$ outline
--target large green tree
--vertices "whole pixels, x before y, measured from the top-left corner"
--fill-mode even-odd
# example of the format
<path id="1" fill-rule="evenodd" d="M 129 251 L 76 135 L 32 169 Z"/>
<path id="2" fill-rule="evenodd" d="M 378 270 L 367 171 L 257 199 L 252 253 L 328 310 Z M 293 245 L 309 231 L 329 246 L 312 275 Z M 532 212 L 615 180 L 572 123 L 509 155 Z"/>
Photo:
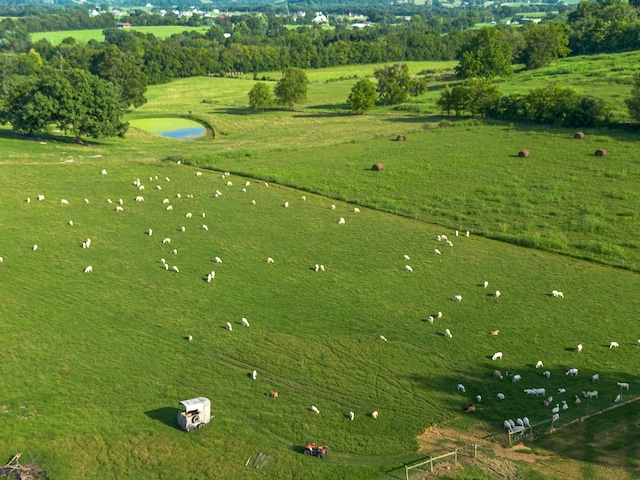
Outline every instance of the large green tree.
<path id="1" fill-rule="evenodd" d="M 473 78 L 482 78 L 489 79 L 501 76 L 508 76 L 513 74 L 511 65 L 512 55 L 512 48 L 508 42 L 504 39 L 502 34 L 498 29 L 489 27 L 481 29 L 471 36 L 465 45 L 463 45 L 458 55 L 459 63 L 455 68 L 456 75 L 460 78 L 464 79 Z"/>
<path id="2" fill-rule="evenodd" d="M 360 80 L 353 86 L 347 101 L 351 110 L 356 113 L 361 114 L 374 107 L 376 98 L 376 88 L 373 82 L 366 78 Z"/>
<path id="3" fill-rule="evenodd" d="M 546 66 L 552 61 L 558 58 L 566 57 L 571 51 L 568 47 L 569 39 L 567 33 L 567 27 L 561 24 L 553 23 L 555 24 L 534 24 L 524 30 L 524 36 L 526 44 L 521 56 L 521 61 L 526 64 L 527 69 L 531 69 L 540 68 Z"/>
<path id="4" fill-rule="evenodd" d="M 634 85 L 632 89 L 630 98 L 626 99 L 625 102 L 629 113 L 631 117 L 635 120 L 640 122 L 640 73 L 636 73 L 634 77 Z"/>
<path id="5" fill-rule="evenodd" d="M 299 68 L 290 67 L 283 70 L 283 76 L 274 89 L 274 93 L 277 104 L 286 106 L 291 110 L 294 104 L 303 102 L 306 100 L 309 81 L 303 70 Z"/>
<path id="6" fill-rule="evenodd" d="M 91 72 L 101 78 L 109 81 L 119 88 L 121 98 L 125 105 L 132 105 L 138 107 L 146 103 L 147 99 L 144 95 L 148 81 L 146 74 L 130 59 L 114 45 L 109 45 L 98 54 L 94 59 L 91 66 Z"/>
<path id="7" fill-rule="evenodd" d="M 46 131 L 50 125 L 55 125 L 60 129 L 73 135 L 78 142 L 84 136 L 96 137 L 123 136 L 129 124 L 120 121 L 126 106 L 121 102 L 118 89 L 112 84 L 83 70 L 76 69 L 60 70 L 47 68 L 38 76 L 28 77 L 4 96 L 2 110 L 2 121 L 11 123 L 13 129 L 18 132 L 28 134 Z"/>
<path id="8" fill-rule="evenodd" d="M 374 70 L 374 75 L 378 81 L 377 88 L 377 92 L 382 103 L 393 105 L 399 104 L 404 102 L 408 99 L 409 95 L 416 96 L 425 92 L 427 87 L 425 79 L 411 78 L 410 76 L 407 64 L 403 63 L 397 63 L 393 65 L 386 65 L 382 68 Z"/>
<path id="9" fill-rule="evenodd" d="M 265 108 L 273 106 L 274 102 L 274 98 L 272 90 L 265 82 L 257 82 L 252 88 L 249 93 L 249 107 L 254 110 L 259 110 L 263 113 Z"/>

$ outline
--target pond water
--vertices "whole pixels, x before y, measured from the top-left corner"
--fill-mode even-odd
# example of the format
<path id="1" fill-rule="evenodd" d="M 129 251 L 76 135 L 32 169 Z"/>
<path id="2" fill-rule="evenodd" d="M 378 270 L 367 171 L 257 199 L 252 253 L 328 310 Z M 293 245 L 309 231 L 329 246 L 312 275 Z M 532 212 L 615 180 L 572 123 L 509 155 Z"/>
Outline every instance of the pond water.
<path id="1" fill-rule="evenodd" d="M 206 128 L 201 124 L 195 121 L 182 118 L 148 118 L 146 119 L 139 119 L 130 121 L 131 126 L 139 129 L 153 133 L 157 135 L 169 138 L 185 140 L 192 140 L 206 134 Z"/>

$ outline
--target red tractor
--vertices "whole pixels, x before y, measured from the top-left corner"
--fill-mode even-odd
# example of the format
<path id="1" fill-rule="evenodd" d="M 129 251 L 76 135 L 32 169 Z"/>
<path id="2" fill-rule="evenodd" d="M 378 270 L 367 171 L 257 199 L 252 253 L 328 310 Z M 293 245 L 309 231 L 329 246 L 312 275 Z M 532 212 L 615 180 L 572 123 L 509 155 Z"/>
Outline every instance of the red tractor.
<path id="1" fill-rule="evenodd" d="M 328 452 L 328 445 L 321 446 L 317 446 L 315 442 L 310 442 L 305 445 L 304 450 L 304 454 L 308 456 L 313 456 L 311 455 L 317 456 L 319 459 L 323 459 Z"/>

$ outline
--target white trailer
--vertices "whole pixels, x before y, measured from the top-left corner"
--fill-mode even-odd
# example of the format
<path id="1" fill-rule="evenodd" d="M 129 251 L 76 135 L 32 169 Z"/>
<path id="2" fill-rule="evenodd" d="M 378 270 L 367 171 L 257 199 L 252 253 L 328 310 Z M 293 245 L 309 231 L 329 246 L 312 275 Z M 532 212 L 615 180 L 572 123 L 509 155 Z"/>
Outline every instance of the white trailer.
<path id="1" fill-rule="evenodd" d="M 209 399 L 204 397 L 197 397 L 179 402 L 181 409 L 177 417 L 177 423 L 179 427 L 187 431 L 187 432 L 203 428 L 211 421 L 211 404 Z"/>

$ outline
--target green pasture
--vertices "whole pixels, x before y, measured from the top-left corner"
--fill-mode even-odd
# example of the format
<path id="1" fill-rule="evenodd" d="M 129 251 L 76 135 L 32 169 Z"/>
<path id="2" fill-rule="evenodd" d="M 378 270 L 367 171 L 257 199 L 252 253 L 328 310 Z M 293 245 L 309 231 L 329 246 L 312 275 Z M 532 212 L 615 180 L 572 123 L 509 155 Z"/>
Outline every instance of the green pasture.
<path id="1" fill-rule="evenodd" d="M 43 32 L 35 32 L 31 34 L 32 41 L 36 42 L 44 38 L 54 45 L 58 44 L 63 40 L 70 37 L 75 39 L 79 43 L 86 43 L 91 40 L 95 40 L 100 42 L 104 41 L 103 29 L 86 29 L 84 30 L 74 30 Z M 152 26 L 148 27 L 131 27 L 127 30 L 134 30 L 145 34 L 150 33 L 159 38 L 167 38 L 175 34 L 179 34 L 185 31 L 197 31 L 203 33 L 207 31 L 210 27 L 204 26 L 200 27 L 178 26 Z"/>
<path id="2" fill-rule="evenodd" d="M 565 387 L 570 409 L 561 413 L 561 423 L 612 405 L 621 381 L 632 384 L 626 398 L 640 395 L 636 319 L 640 303 L 638 274 L 597 262 L 638 269 L 637 137 L 620 131 L 593 130 L 580 142 L 571 131 L 472 120 L 444 121 L 431 106 L 436 89 L 402 108 L 378 107 L 367 115 L 351 115 L 343 104 L 356 76 L 370 75 L 364 67 L 310 71 L 309 102 L 293 111 L 274 109 L 261 114 L 247 110 L 247 93 L 256 82 L 247 78 L 191 78 L 148 88 L 148 103 L 126 116 L 131 122 L 160 117 L 192 118 L 213 128 L 215 136 L 191 142 L 166 139 L 132 126 L 125 139 L 102 139 L 78 145 L 51 134 L 28 140 L 1 127 L 0 196 L 0 287 L 4 293 L 0 308 L 4 342 L 0 354 L 0 455 L 8 458 L 18 451 L 44 465 L 52 478 L 402 478 L 402 464 L 418 459 L 416 436 L 434 423 L 500 434 L 504 419 L 528 416 L 535 423 L 551 418 L 550 410 L 522 389 L 545 386 L 550 395 Z M 211 398 L 214 418 L 208 428 L 188 435 L 174 427 L 178 401 L 200 395 Z M 325 461 L 303 456 L 300 447 L 311 440 L 331 446 Z M 600 373 L 599 398 L 575 406 L 573 396 L 594 388 L 590 376 Z M 452 65 L 410 64 L 411 71 L 436 70 L 435 77 L 448 72 Z M 522 374 L 520 384 L 493 377 L 494 368 Z M 260 451 L 271 456 L 262 470 L 244 465 Z M 463 415 L 462 406 L 482 395 L 477 416 Z M 619 452 L 622 463 L 633 469 L 635 450 Z M 539 359 L 552 374 L 548 380 L 534 366 Z M 577 378 L 564 376 L 569 364 L 581 370 Z M 160 259 L 179 267 L 180 273 L 163 270 Z M 453 248 L 436 240 L 438 234 L 449 235 Z M 607 148 L 609 156 L 594 158 L 595 148 Z M 426 318 L 441 311 L 444 317 L 431 325 Z M 625 406 L 609 424 L 626 420 Z M 386 165 L 382 173 L 369 170 L 376 161 Z M 532 152 L 529 159 L 516 158 L 523 147 Z M 570 66 L 588 72 L 587 60 Z M 503 361 L 490 361 L 496 351 L 504 352 Z M 146 187 L 142 192 L 132 184 L 138 177 Z M 552 298 L 553 289 L 563 291 L 565 299 Z M 280 392 L 277 401 L 266 396 L 271 389 Z M 315 263 L 326 265 L 326 272 L 314 272 Z M 212 269 L 217 275 L 210 284 L 204 280 Z M 93 239 L 89 250 L 80 246 L 87 237 Z M 125 211 L 115 212 L 120 198 Z M 408 141 L 394 141 L 401 132 Z"/>

